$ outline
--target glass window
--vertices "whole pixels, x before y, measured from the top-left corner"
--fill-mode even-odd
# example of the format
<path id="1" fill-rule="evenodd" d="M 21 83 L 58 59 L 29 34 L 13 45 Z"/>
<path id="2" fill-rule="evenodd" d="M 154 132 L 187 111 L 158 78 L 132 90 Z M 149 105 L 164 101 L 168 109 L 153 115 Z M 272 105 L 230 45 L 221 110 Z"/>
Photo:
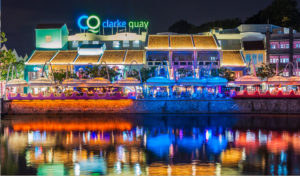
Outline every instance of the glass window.
<path id="1" fill-rule="evenodd" d="M 280 44 L 280 48 L 283 48 L 281 49 L 285 48 L 285 45 L 284 44 Z"/>
<path id="2" fill-rule="evenodd" d="M 174 62 L 174 65 L 178 65 L 178 62 Z"/>
<path id="3" fill-rule="evenodd" d="M 289 48 L 289 44 L 286 44 L 285 47 L 286 48 L 288 49 Z"/>
<path id="4" fill-rule="evenodd" d="M 210 65 L 212 63 L 210 62 L 205 62 L 205 65 Z"/>
<path id="5" fill-rule="evenodd" d="M 83 44 L 89 44 L 89 41 L 86 40 L 81 43 Z"/>
<path id="6" fill-rule="evenodd" d="M 130 46 L 129 41 L 130 40 L 124 40 L 123 43 L 123 47 L 125 48 Z"/>
<path id="7" fill-rule="evenodd" d="M 258 62 L 261 62 L 262 64 L 263 60 L 263 54 L 258 54 Z"/>
<path id="8" fill-rule="evenodd" d="M 254 64 L 257 64 L 257 54 L 252 54 L 252 59 Z"/>
<path id="9" fill-rule="evenodd" d="M 278 58 L 270 58 L 270 63 L 274 63 L 278 62 Z"/>
<path id="10" fill-rule="evenodd" d="M 214 65 L 218 65 L 218 62 L 213 62 Z"/>
<path id="11" fill-rule="evenodd" d="M 193 65 L 193 63 L 192 62 L 188 62 L 188 65 Z"/>
<path id="12" fill-rule="evenodd" d="M 92 44 L 100 44 L 100 42 L 98 41 L 93 41 Z"/>
<path id="13" fill-rule="evenodd" d="M 289 58 L 280 58 L 280 62 L 283 63 L 288 63 L 289 62 Z"/>
<path id="14" fill-rule="evenodd" d="M 246 54 L 246 63 L 250 63 L 251 61 L 251 55 L 250 54 Z"/>
<path id="15" fill-rule="evenodd" d="M 275 44 L 271 44 L 271 49 L 276 49 L 276 45 Z"/>
<path id="16" fill-rule="evenodd" d="M 148 62 L 148 65 L 153 65 L 153 62 Z"/>
<path id="17" fill-rule="evenodd" d="M 204 63 L 203 62 L 199 62 L 199 65 L 204 65 Z"/>
<path id="18" fill-rule="evenodd" d="M 140 47 L 140 43 L 139 40 L 135 40 L 134 42 L 133 40 L 133 47 L 137 47 L 136 48 Z"/>
<path id="19" fill-rule="evenodd" d="M 216 57 L 215 56 L 211 56 L 210 59 L 212 61 L 216 61 Z"/>
<path id="20" fill-rule="evenodd" d="M 160 62 L 155 62 L 155 66 L 156 64 L 157 66 L 160 65 Z"/>
<path id="21" fill-rule="evenodd" d="M 120 46 L 120 41 L 113 41 L 113 48 L 119 48 Z"/>
<path id="22" fill-rule="evenodd" d="M 72 45 L 74 48 L 78 47 L 78 41 L 74 41 L 73 40 Z"/>
<path id="23" fill-rule="evenodd" d="M 180 65 L 186 65 L 186 62 L 180 62 Z"/>

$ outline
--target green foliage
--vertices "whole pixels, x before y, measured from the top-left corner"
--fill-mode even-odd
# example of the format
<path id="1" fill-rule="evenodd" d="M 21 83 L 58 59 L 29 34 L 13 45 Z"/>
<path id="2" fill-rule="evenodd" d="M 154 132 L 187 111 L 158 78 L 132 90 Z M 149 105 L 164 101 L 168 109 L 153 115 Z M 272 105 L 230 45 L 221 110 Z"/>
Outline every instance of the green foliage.
<path id="1" fill-rule="evenodd" d="M 144 82 L 148 79 L 155 76 L 155 67 L 147 68 L 143 67 L 140 71 L 142 79 L 142 82 Z"/>
<path id="2" fill-rule="evenodd" d="M 103 77 L 107 79 L 108 79 L 107 70 L 108 68 L 108 70 L 110 81 L 113 81 L 120 73 L 116 70 L 112 68 L 105 66 L 99 66 L 95 65 L 97 66 L 87 67 L 86 68 L 86 72 L 87 74 L 85 75 L 89 75 L 91 77 Z"/>
<path id="3" fill-rule="evenodd" d="M 71 71 L 66 72 L 65 70 L 61 69 L 61 70 L 53 72 L 52 75 L 54 79 L 54 81 L 59 83 L 61 84 L 63 80 L 65 80 L 67 76 L 68 73 L 68 78 L 77 78 L 77 75 L 73 73 L 69 72 Z"/>
<path id="4" fill-rule="evenodd" d="M 297 30 L 300 30 L 300 14 L 297 8 L 298 5 L 296 0 L 273 0 L 273 2 L 268 6 L 265 9 L 261 10 L 256 14 L 246 20 L 245 23 L 252 24 L 264 24 L 268 23 L 280 26 L 287 27 L 291 27 Z"/>
<path id="5" fill-rule="evenodd" d="M 227 79 L 229 81 L 234 81 L 235 79 L 235 74 L 232 70 L 225 68 L 221 67 L 223 68 L 218 69 L 219 76 L 220 76 Z"/>
<path id="6" fill-rule="evenodd" d="M 184 20 L 179 20 L 169 27 L 169 32 L 184 33 L 190 34 L 195 33 L 211 31 L 209 30 L 216 27 L 226 28 L 224 29 L 230 28 L 234 28 L 239 25 L 242 24 L 242 20 L 238 18 L 232 18 L 234 19 L 230 19 L 218 20 L 210 22 L 204 23 L 199 26 L 197 26 L 193 24 L 191 24 Z"/>
<path id="7" fill-rule="evenodd" d="M 267 66 L 267 64 L 263 64 L 262 66 L 258 68 L 256 73 L 258 77 L 265 78 L 269 78 L 275 76 L 276 72 L 275 74 L 275 68 L 272 66 L 268 64 Z"/>
<path id="8" fill-rule="evenodd" d="M 3 32 L 1 32 L 0 37 L 0 43 L 5 43 L 7 41 L 6 34 Z"/>
<path id="9" fill-rule="evenodd" d="M 257 14 L 255 14 L 247 19 L 244 23 L 249 24 L 266 24 L 268 23 L 280 26 L 287 27 L 291 27 L 297 30 L 300 30 L 300 14 L 299 9 L 297 9 L 298 5 L 296 0 L 274 0 L 271 4 L 264 9 L 260 10 Z M 238 18 L 234 18 L 230 19 L 218 20 L 204 23 L 198 26 L 187 22 L 188 21 L 182 20 L 178 21 L 169 27 L 169 32 L 184 33 L 193 33 L 206 32 L 210 31 L 210 29 L 218 27 L 225 29 L 230 29 L 235 28 L 244 22 Z"/>

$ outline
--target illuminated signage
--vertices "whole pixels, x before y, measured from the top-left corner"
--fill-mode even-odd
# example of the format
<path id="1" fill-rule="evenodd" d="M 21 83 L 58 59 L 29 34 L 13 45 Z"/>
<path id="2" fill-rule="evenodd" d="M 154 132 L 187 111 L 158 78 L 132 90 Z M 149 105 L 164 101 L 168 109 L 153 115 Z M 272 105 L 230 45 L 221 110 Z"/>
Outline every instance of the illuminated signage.
<path id="1" fill-rule="evenodd" d="M 83 30 L 87 30 L 94 33 L 98 33 L 101 26 L 102 25 L 103 28 L 126 28 L 127 26 L 132 29 L 139 28 L 148 29 L 149 23 L 149 21 L 142 21 L 144 20 L 138 21 L 127 21 L 116 19 L 118 20 L 110 20 L 108 19 L 103 21 L 102 24 L 101 24 L 101 21 L 99 17 L 95 15 L 89 15 L 91 16 L 85 15 L 83 15 L 79 17 L 77 23 L 78 27 Z"/>

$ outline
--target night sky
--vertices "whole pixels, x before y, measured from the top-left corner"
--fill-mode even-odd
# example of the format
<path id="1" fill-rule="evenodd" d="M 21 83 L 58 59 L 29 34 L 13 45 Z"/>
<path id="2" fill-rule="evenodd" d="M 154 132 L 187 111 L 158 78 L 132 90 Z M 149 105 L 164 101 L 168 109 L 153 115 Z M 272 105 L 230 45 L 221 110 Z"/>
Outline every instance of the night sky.
<path id="1" fill-rule="evenodd" d="M 273 0 L 179 0 L 175 1 L 167 0 L 103 0 L 2 0 L 2 29 L 7 35 L 8 41 L 6 44 L 8 48 L 16 48 L 18 53 L 30 55 L 34 47 L 34 28 L 39 23 L 66 23 L 69 29 L 70 35 L 79 31 L 75 21 L 82 13 L 91 14 L 97 14 L 101 19 L 105 19 L 144 20 L 150 20 L 149 33 L 163 32 L 167 31 L 168 27 L 175 22 L 181 19 L 185 19 L 191 23 L 198 25 L 209 21 L 230 18 L 239 17 L 243 20 L 269 5 Z"/>

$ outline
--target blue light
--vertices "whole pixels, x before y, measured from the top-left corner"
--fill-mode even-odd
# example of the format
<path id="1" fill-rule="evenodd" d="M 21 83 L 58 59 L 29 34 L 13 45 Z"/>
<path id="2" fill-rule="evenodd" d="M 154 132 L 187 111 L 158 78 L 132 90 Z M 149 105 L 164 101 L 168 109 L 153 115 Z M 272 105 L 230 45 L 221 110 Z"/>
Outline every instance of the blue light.
<path id="1" fill-rule="evenodd" d="M 89 29 L 90 28 L 86 25 L 84 25 L 86 26 L 82 25 L 82 20 L 86 19 L 87 21 L 88 17 L 87 15 L 83 15 L 79 17 L 77 23 L 80 29 L 85 30 Z"/>

